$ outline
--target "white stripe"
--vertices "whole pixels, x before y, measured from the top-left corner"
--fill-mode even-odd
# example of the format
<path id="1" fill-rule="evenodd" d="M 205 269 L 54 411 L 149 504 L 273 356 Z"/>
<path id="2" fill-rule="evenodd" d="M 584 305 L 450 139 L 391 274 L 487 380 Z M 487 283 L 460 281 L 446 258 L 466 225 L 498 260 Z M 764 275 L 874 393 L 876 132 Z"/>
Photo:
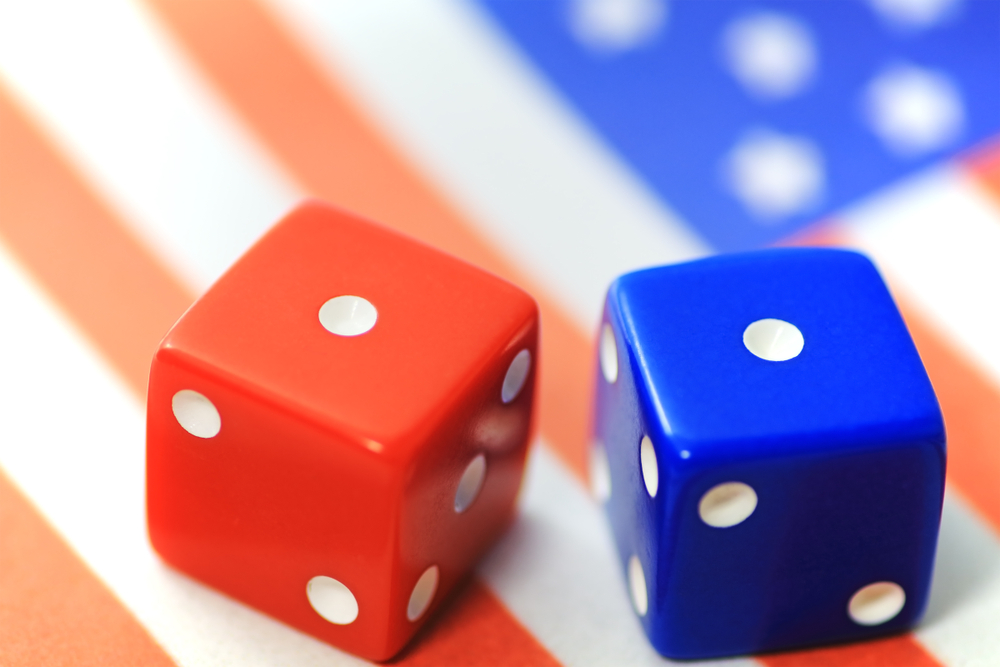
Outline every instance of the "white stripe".
<path id="1" fill-rule="evenodd" d="M 956 493 L 947 493 L 945 502 L 930 602 L 924 621 L 915 633 L 918 640 L 939 660 L 947 666 L 1000 665 L 1000 542 L 983 520 Z"/>
<path id="2" fill-rule="evenodd" d="M 346 77 L 370 113 L 408 154 L 505 254 L 564 303 L 587 332 L 597 324 L 606 288 L 615 277 L 636 268 L 678 261 L 705 254 L 709 251 L 580 120 L 545 85 L 471 4 L 450 0 L 415 2 L 393 0 L 335 3 L 318 0 L 277 0 L 272 4 L 338 79 Z"/>
<path id="3" fill-rule="evenodd" d="M 621 569 L 603 511 L 589 496 L 575 477 L 544 447 L 535 446 L 532 453 L 522 495 L 520 516 L 510 531 L 479 568 L 479 572 L 504 603 L 566 667 L 596 667 L 608 665 L 661 667 L 666 663 L 649 644 L 630 605 Z M 756 663 L 746 658 L 721 661 L 691 662 L 692 666 L 724 664 L 733 667 L 747 667 Z"/>
<path id="4" fill-rule="evenodd" d="M 146 537 L 144 510 L 145 446 L 144 411 L 135 398 L 32 283 L 26 278 L 0 244 L 0 301 L 4 307 L 4 326 L 0 327 L 0 464 L 62 536 L 181 666 L 206 667 L 224 664 L 262 667 L 276 665 L 352 666 L 366 664 L 289 628 L 166 568 L 153 553 Z"/>
<path id="5" fill-rule="evenodd" d="M 905 297 L 924 313 L 926 321 L 939 329 L 957 350 L 967 355 L 1000 385 L 1000 268 L 1000 208 L 966 175 L 956 168 L 940 168 L 911 179 L 839 216 L 847 222 L 843 229 L 851 243 L 871 256 Z"/>
<path id="6" fill-rule="evenodd" d="M 211 282 L 299 197 L 295 188 L 263 154 L 139 5 L 125 0 L 96 0 L 84 3 L 67 0 L 38 0 L 30 3 L 0 0 L 0 82 L 10 87 L 110 203 L 136 226 L 136 231 L 198 291 Z"/>

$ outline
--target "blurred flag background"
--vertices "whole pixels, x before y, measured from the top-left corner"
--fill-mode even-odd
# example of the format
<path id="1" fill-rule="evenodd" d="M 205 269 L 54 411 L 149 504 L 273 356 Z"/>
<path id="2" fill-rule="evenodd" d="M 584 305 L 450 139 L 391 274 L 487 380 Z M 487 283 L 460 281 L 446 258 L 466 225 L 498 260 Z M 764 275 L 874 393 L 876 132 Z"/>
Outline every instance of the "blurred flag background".
<path id="1" fill-rule="evenodd" d="M 397 662 L 406 665 L 660 665 L 632 614 L 603 515 L 588 493 L 588 414 L 593 339 L 606 286 L 620 273 L 641 267 L 775 244 L 833 244 L 859 248 L 877 261 L 901 306 L 943 405 L 949 437 L 948 487 L 932 601 L 925 620 L 912 634 L 861 644 L 726 661 L 730 665 L 1000 665 L 1000 114 L 1000 0 L 732 0 L 569 0 L 555 3 L 500 0 L 211 0 L 0 1 L 0 665 L 355 665 L 363 662 L 291 630 L 164 567 L 148 547 L 143 517 L 145 384 L 150 355 L 169 326 L 265 229 L 304 196 L 318 196 L 466 258 L 528 289 L 540 303 L 543 319 L 539 431 L 517 521 L 455 601 Z"/>

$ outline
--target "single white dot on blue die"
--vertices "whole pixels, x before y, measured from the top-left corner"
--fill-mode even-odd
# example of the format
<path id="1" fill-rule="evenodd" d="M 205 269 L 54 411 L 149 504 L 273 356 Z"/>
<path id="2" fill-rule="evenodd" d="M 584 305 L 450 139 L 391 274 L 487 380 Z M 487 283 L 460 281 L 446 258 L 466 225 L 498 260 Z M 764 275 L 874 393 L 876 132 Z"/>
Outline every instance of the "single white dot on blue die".
<path id="1" fill-rule="evenodd" d="M 876 267 L 860 253 L 829 249 L 777 249 L 707 259 L 635 272 L 619 278 L 609 289 L 599 335 L 593 441 L 601 447 L 603 497 L 620 557 L 624 589 L 652 645 L 666 657 L 688 659 L 719 657 L 862 639 L 906 629 L 918 621 L 927 601 L 942 504 L 946 455 L 944 426 L 937 400 L 912 340 Z"/>

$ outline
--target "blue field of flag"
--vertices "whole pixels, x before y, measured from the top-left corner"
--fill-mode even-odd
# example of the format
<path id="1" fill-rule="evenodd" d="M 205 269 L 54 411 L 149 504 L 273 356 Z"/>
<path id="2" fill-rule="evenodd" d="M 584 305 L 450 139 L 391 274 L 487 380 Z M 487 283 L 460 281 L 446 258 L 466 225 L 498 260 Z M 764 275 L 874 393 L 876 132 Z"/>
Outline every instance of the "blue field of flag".
<path id="1" fill-rule="evenodd" d="M 1000 133 L 1000 2 L 993 0 L 799 0 L 580 0 L 558 3 L 476 0 L 591 126 L 690 225 L 718 250 L 739 250 L 770 243 L 906 175 Z"/>

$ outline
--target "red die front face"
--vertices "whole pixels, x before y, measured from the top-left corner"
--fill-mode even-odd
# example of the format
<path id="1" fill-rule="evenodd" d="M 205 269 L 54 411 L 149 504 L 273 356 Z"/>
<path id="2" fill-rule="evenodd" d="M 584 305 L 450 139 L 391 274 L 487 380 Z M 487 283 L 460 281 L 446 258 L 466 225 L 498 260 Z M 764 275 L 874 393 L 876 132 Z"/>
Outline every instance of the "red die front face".
<path id="1" fill-rule="evenodd" d="M 169 563 L 217 588 L 323 640 L 370 659 L 388 659 L 404 645 L 509 522 L 522 475 L 531 422 L 538 328 L 534 300 L 512 285 L 421 244 L 328 207 L 311 202 L 294 211 L 257 244 L 190 309 L 165 338 L 153 361 L 148 399 L 148 526 L 154 547 Z"/>

